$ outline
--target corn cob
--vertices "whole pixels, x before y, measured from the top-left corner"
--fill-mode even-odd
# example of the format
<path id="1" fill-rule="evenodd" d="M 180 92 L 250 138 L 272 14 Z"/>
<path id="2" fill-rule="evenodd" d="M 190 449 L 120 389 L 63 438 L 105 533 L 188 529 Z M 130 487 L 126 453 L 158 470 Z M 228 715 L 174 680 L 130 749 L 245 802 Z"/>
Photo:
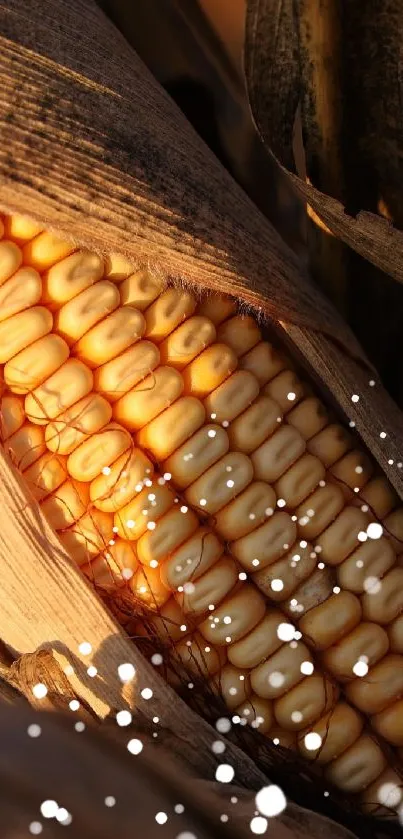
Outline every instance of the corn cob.
<path id="1" fill-rule="evenodd" d="M 390 773 L 382 748 L 363 730 L 366 716 L 378 734 L 394 745 L 403 745 L 400 710 L 403 692 L 402 569 L 397 557 L 403 543 L 403 513 L 386 479 L 373 473 L 372 463 L 299 378 L 289 360 L 266 341 L 252 318 L 238 314 L 233 299 L 214 296 L 199 302 L 192 292 L 169 288 L 113 253 L 106 260 L 61 241 L 22 217 L 6 217 L 0 251 L 0 359 L 6 391 L 2 399 L 2 438 L 60 538 L 84 573 L 100 587 L 114 591 L 129 587 L 137 600 L 155 611 L 151 621 L 158 636 L 173 643 L 182 671 L 207 678 L 213 691 L 221 692 L 230 710 L 267 734 L 325 765 L 328 778 L 343 790 L 356 793 L 366 788 L 366 805 L 379 779 Z M 307 746 L 312 732 L 321 746 Z M 339 698 L 340 685 L 349 703 Z"/>

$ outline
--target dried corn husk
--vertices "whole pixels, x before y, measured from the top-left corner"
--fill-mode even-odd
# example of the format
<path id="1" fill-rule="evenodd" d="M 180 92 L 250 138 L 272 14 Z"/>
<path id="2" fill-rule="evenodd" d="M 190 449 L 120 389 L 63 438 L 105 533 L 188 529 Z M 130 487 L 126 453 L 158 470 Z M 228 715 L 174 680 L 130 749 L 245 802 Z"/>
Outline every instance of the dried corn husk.
<path id="1" fill-rule="evenodd" d="M 387 464 L 389 459 L 398 460 L 403 436 L 399 426 L 399 415 L 378 384 L 374 390 L 367 382 L 375 376 L 353 336 L 311 285 L 296 258 L 212 156 L 125 42 L 90 0 L 44 0 L 40 7 L 27 8 L 23 0 L 9 0 L 0 4 L 0 74 L 4 102 L 0 114 L 0 209 L 29 215 L 81 245 L 103 252 L 115 251 L 172 279 L 232 292 L 273 321 L 306 363 L 349 416 L 403 498 L 403 482 L 398 471 Z M 3 521 L 0 539 L 0 636 L 17 655 L 49 648 L 77 696 L 101 719 L 115 709 L 130 706 L 149 719 L 157 714 L 178 743 L 193 769 L 209 774 L 217 762 L 209 749 L 213 731 L 172 693 L 129 641 L 72 564 L 5 455 L 0 450 L 0 480 Z M 313 827 L 312 816 L 290 806 L 284 820 L 297 835 L 347 835 L 318 816 Z M 255 789 L 266 780 L 250 759 L 231 745 L 242 783 Z M 116 675 L 123 661 L 136 667 L 136 678 L 123 687 Z M 138 693 L 145 685 L 153 690 L 152 700 L 145 702 Z M 92 646 L 88 656 L 79 649 L 84 641 Z M 88 675 L 88 665 L 98 667 L 96 677 Z M 387 432 L 386 440 L 378 438 L 380 429 Z M 351 402 L 353 392 L 360 395 L 359 402 Z"/>

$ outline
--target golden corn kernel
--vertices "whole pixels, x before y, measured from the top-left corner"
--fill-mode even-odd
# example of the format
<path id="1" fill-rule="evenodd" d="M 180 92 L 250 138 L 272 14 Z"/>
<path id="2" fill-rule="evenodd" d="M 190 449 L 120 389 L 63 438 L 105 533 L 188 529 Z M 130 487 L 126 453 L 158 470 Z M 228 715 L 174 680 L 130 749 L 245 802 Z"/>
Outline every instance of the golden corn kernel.
<path id="1" fill-rule="evenodd" d="M 270 658 L 251 671 L 251 684 L 253 689 L 259 696 L 273 700 L 284 695 L 292 688 L 304 679 L 303 664 L 312 662 L 312 657 L 308 648 L 300 641 L 296 641 L 293 647 L 284 643 Z"/>
<path id="2" fill-rule="evenodd" d="M 6 451 L 8 450 L 13 461 L 21 473 L 47 452 L 45 438 L 45 433 L 43 427 L 25 421 L 24 424 L 7 439 Z"/>
<path id="3" fill-rule="evenodd" d="M 137 551 L 140 562 L 145 565 L 156 567 L 173 551 L 189 538 L 196 531 L 199 522 L 196 515 L 186 507 L 177 504 L 158 521 L 158 527 L 152 529 L 148 528 L 147 532 L 142 535 L 137 544 Z"/>
<path id="4" fill-rule="evenodd" d="M 74 346 L 74 354 L 91 368 L 95 368 L 107 363 L 118 356 L 141 338 L 145 328 L 145 321 L 143 315 L 133 307 L 119 307 L 107 317 L 91 328 Z"/>
<path id="5" fill-rule="evenodd" d="M 252 482 L 232 501 L 215 514 L 212 524 L 223 539 L 230 541 L 240 539 L 259 527 L 274 511 L 276 504 L 276 495 L 272 487 L 263 482 Z"/>
<path id="6" fill-rule="evenodd" d="M 165 461 L 164 466 L 166 471 L 172 475 L 173 481 L 178 488 L 183 489 L 192 484 L 201 476 L 215 463 L 227 453 L 229 446 L 228 436 L 224 429 L 214 425 L 208 425 L 203 427 Z"/>
<path id="7" fill-rule="evenodd" d="M 206 640 L 218 646 L 234 643 L 249 633 L 260 622 L 264 615 L 266 606 L 264 597 L 259 592 L 255 586 L 245 584 L 237 591 L 226 598 L 224 603 L 220 604 L 208 618 L 200 624 L 200 631 Z"/>
<path id="8" fill-rule="evenodd" d="M 58 416 L 56 420 L 47 424 L 45 433 L 46 443 L 49 450 L 62 454 L 69 454 L 73 451 L 92 434 L 98 432 L 110 422 L 112 411 L 110 404 L 98 394 L 91 392 Z"/>
<path id="9" fill-rule="evenodd" d="M 121 254 L 117 254 L 112 252 L 105 258 L 105 277 L 116 283 L 120 283 L 128 277 L 133 274 L 135 267 L 131 261 L 128 258 Z"/>
<path id="10" fill-rule="evenodd" d="M 0 440 L 5 441 L 21 428 L 25 420 L 24 403 L 21 397 L 6 394 L 2 399 L 0 418 Z"/>
<path id="11" fill-rule="evenodd" d="M 303 731 L 298 734 L 298 745 L 300 753 L 305 759 L 314 760 L 319 764 L 326 765 L 343 753 L 358 740 L 363 728 L 363 718 L 350 706 L 340 700 L 331 711 Z M 316 735 L 316 742 L 312 739 L 312 734 Z"/>
<path id="12" fill-rule="evenodd" d="M 0 322 L 20 312 L 28 309 L 38 303 L 41 297 L 42 285 L 41 279 L 39 275 L 33 268 L 22 267 L 0 287 Z"/>
<path id="13" fill-rule="evenodd" d="M 370 667 L 382 659 L 388 650 L 388 637 L 384 629 L 375 623 L 361 622 L 355 629 L 340 641 L 325 651 L 322 658 L 325 667 L 340 682 L 351 681 L 355 676 L 355 669 L 362 664 Z"/>
<path id="14" fill-rule="evenodd" d="M 71 254 L 77 248 L 71 243 L 63 240 L 51 233 L 44 231 L 33 239 L 26 243 L 23 249 L 23 255 L 24 263 L 38 270 L 40 273 L 48 269 L 53 265 Z"/>
<path id="15" fill-rule="evenodd" d="M 227 295 L 214 294 L 205 297 L 199 304 L 197 310 L 199 314 L 207 318 L 216 326 L 217 326 L 236 312 L 237 305 L 235 300 Z"/>
<path id="16" fill-rule="evenodd" d="M 232 644 L 228 649 L 228 656 L 231 663 L 240 668 L 245 668 L 254 667 L 276 652 L 283 643 L 280 637 L 279 628 L 284 621 L 284 615 L 279 611 L 274 609 L 270 609 L 254 629 L 240 640 Z"/>
<path id="17" fill-rule="evenodd" d="M 25 412 L 30 421 L 40 424 L 46 424 L 57 417 L 89 393 L 92 388 L 93 380 L 91 371 L 79 361 L 70 357 L 61 367 L 40 385 L 27 395 L 25 401 Z"/>
<path id="18" fill-rule="evenodd" d="M 223 552 L 223 545 L 218 539 L 214 532 L 205 527 L 200 527 L 195 533 L 168 556 L 161 566 L 161 579 L 168 588 L 174 591 L 188 582 L 192 582 L 210 568 L 219 559 Z"/>
<path id="19" fill-rule="evenodd" d="M 186 321 L 169 335 L 159 346 L 162 364 L 167 364 L 175 366 L 178 370 L 182 370 L 197 356 L 205 349 L 215 341 L 216 335 L 216 331 L 212 323 L 209 319 L 195 315 Z"/>
<path id="20" fill-rule="evenodd" d="M 252 579 L 262 592 L 271 600 L 281 602 L 291 596 L 301 582 L 309 578 L 317 565 L 317 556 L 309 543 L 302 541 L 295 543 L 292 549 L 284 556 L 275 562 L 254 573 Z"/>
<path id="21" fill-rule="evenodd" d="M 100 281 L 86 289 L 63 305 L 55 314 L 55 329 L 67 342 L 70 346 L 76 343 L 87 332 L 107 315 L 112 312 L 119 306 L 120 296 L 116 286 L 109 281 Z"/>
<path id="22" fill-rule="evenodd" d="M 141 270 L 124 277 L 123 274 L 128 270 L 121 262 L 119 263 L 114 255 L 110 255 L 111 263 L 110 271 L 107 270 L 106 276 L 116 282 L 120 283 L 119 288 L 121 303 L 124 306 L 132 306 L 142 312 L 146 310 L 162 292 L 164 285 L 163 281 L 151 275 L 146 270 Z"/>
<path id="23" fill-rule="evenodd" d="M 155 523 L 173 506 L 175 495 L 172 491 L 164 482 L 160 483 L 151 480 L 146 482 L 145 488 L 143 488 L 141 482 L 138 486 L 138 492 L 128 504 L 115 514 L 114 526 L 117 528 L 117 532 L 124 538 L 128 540 L 137 540 L 148 528 L 148 524 Z"/>
<path id="24" fill-rule="evenodd" d="M 42 385 L 44 381 L 50 378 L 69 358 L 69 348 L 65 341 L 57 335 L 50 333 L 24 349 L 7 362 L 4 369 L 4 378 L 8 387 L 13 393 L 26 394 Z"/>
<path id="25" fill-rule="evenodd" d="M 113 537 L 112 527 L 113 525 L 113 518 L 110 514 L 94 509 L 87 513 L 81 518 L 71 527 L 59 534 L 60 539 L 66 549 L 74 559 L 79 566 L 88 564 L 93 558 L 103 551 L 107 550 L 109 544 Z"/>
<path id="26" fill-rule="evenodd" d="M 183 381 L 180 373 L 173 368 L 165 367 L 158 367 L 155 371 L 117 401 L 113 407 L 113 415 L 116 421 L 121 423 L 131 431 L 139 430 L 170 406 L 183 392 Z"/>
<path id="27" fill-rule="evenodd" d="M 37 306 L 17 314 L 0 323 L 0 363 L 4 364 L 42 337 L 50 333 L 53 323 L 53 319 L 51 314 L 46 308 Z"/>
<path id="28" fill-rule="evenodd" d="M 249 371 L 237 370 L 219 386 L 206 396 L 204 403 L 208 419 L 214 422 L 221 424 L 226 428 L 237 417 L 251 405 L 259 393 L 259 384 L 256 378 Z"/>
<path id="29" fill-rule="evenodd" d="M 209 606 L 217 606 L 231 590 L 237 581 L 238 575 L 236 564 L 231 557 L 223 556 L 216 562 L 214 566 L 193 582 L 191 587 L 184 587 L 184 592 L 177 592 L 175 596 L 182 609 L 185 614 L 202 615 L 209 610 Z"/>
<path id="30" fill-rule="evenodd" d="M 196 307 L 196 299 L 192 293 L 172 288 L 162 293 L 147 309 L 145 313 L 146 324 L 145 335 L 148 339 L 152 340 L 157 343 L 161 342 L 165 338 L 188 317 L 192 315 Z"/>
<path id="31" fill-rule="evenodd" d="M 248 371 L 254 375 L 258 381 L 261 387 L 265 385 L 286 367 L 286 361 L 275 349 L 272 345 L 265 341 L 263 341 L 258 344 L 241 358 L 239 363 L 240 369 Z"/>
<path id="32" fill-rule="evenodd" d="M 217 333 L 218 340 L 231 348 L 238 357 L 243 356 L 255 346 L 261 339 L 261 333 L 253 317 L 246 315 L 237 315 L 223 322 L 219 327 Z"/>
<path id="33" fill-rule="evenodd" d="M 42 274 L 43 285 L 42 302 L 53 310 L 61 307 L 102 278 L 104 269 L 104 263 L 102 258 L 96 254 L 89 251 L 81 250 L 57 262 Z"/>
<path id="34" fill-rule="evenodd" d="M 232 449 L 247 453 L 251 453 L 256 449 L 270 436 L 276 431 L 282 419 L 282 412 L 278 404 L 268 396 L 261 396 L 245 411 L 232 422 L 228 428 L 228 432 L 230 443 Z"/>
<path id="35" fill-rule="evenodd" d="M 251 458 L 255 472 L 255 478 L 273 483 L 281 477 L 304 452 L 306 447 L 306 443 L 297 430 L 292 427 L 284 424 L 278 431 L 252 453 Z"/>
<path id="36" fill-rule="evenodd" d="M 112 404 L 118 400 L 140 382 L 146 379 L 159 364 L 160 357 L 158 348 L 149 341 L 141 341 L 117 357 L 94 370 L 94 389 L 101 394 Z"/>
<path id="37" fill-rule="evenodd" d="M 153 474 L 153 465 L 147 456 L 139 449 L 128 449 L 112 463 L 111 467 L 105 467 L 102 473 L 91 482 L 90 489 L 90 498 L 95 507 L 106 512 L 115 512 L 123 508 L 138 492 L 138 485 L 151 478 Z"/>
<path id="38" fill-rule="evenodd" d="M 50 495 L 42 502 L 41 507 L 42 511 L 55 531 L 58 531 L 67 528 L 79 520 L 86 512 L 90 501 L 88 484 L 81 483 L 71 480 L 67 480 L 54 492 Z"/>
<path id="39" fill-rule="evenodd" d="M 233 373 L 237 366 L 237 358 L 234 352 L 228 347 L 222 344 L 215 343 L 206 349 L 183 370 L 183 377 L 185 392 L 201 399 L 205 398 L 210 392 L 217 388 Z"/>
<path id="40" fill-rule="evenodd" d="M 0 243 L 0 287 L 20 268 L 22 261 L 22 253 L 19 247 L 14 242 L 3 240 Z"/>
<path id="41" fill-rule="evenodd" d="M 386 759 L 380 748 L 373 738 L 364 734 L 340 756 L 329 764 L 326 773 L 328 779 L 344 792 L 357 793 L 364 789 L 378 777 L 386 765 Z"/>
<path id="42" fill-rule="evenodd" d="M 159 462 L 163 461 L 172 454 L 204 424 L 205 416 L 205 410 L 202 403 L 193 397 L 182 397 L 140 430 L 137 436 L 137 443 L 146 450 L 150 451 Z"/>
<path id="43" fill-rule="evenodd" d="M 68 472 L 75 480 L 84 481 L 92 481 L 112 465 L 117 458 L 131 447 L 131 439 L 126 430 L 113 423 L 106 426 L 99 432 L 90 437 L 82 443 L 69 455 L 67 463 Z"/>
<path id="44" fill-rule="evenodd" d="M 193 484 L 185 492 L 185 498 L 190 505 L 212 516 L 224 507 L 250 483 L 253 477 L 253 469 L 250 459 L 238 451 L 227 454 L 209 469 Z"/>
<path id="45" fill-rule="evenodd" d="M 309 639 L 316 649 L 324 650 L 339 641 L 359 624 L 361 617 L 361 607 L 359 599 L 346 590 L 334 595 L 325 602 L 310 610 L 299 622 L 299 626 L 305 637 Z"/>
<path id="46" fill-rule="evenodd" d="M 43 225 L 29 218 L 19 214 L 14 214 L 10 215 L 6 215 L 3 220 L 5 237 L 11 239 L 18 244 L 22 245 L 34 238 L 43 231 Z"/>
<path id="47" fill-rule="evenodd" d="M 283 511 L 270 516 L 267 522 L 256 530 L 232 543 L 231 548 L 232 553 L 246 569 L 252 572 L 264 568 L 284 555 L 294 543 L 296 538 L 296 527 L 290 516 Z"/>
<path id="48" fill-rule="evenodd" d="M 24 472 L 24 476 L 35 499 L 40 501 L 53 492 L 64 482 L 67 477 L 66 460 L 47 452 L 38 459 Z"/>

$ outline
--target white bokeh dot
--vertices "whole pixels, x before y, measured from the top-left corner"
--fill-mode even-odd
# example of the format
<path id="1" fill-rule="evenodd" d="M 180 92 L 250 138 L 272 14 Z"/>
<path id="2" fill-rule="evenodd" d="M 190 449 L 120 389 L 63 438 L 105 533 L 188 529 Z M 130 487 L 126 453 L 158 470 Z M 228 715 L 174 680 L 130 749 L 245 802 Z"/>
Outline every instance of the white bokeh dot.
<path id="1" fill-rule="evenodd" d="M 281 688 L 284 683 L 285 678 L 284 674 L 279 671 L 274 671 L 268 675 L 268 681 L 272 688 L 276 689 L 277 688 Z"/>
<path id="2" fill-rule="evenodd" d="M 153 691 L 149 688 L 145 688 L 141 690 L 141 695 L 143 699 L 147 700 L 151 699 L 153 695 Z"/>
<path id="3" fill-rule="evenodd" d="M 121 727 L 129 726 L 132 721 L 132 717 L 131 713 L 127 710 L 122 710 L 118 712 L 117 711 L 116 718 L 117 724 Z"/>
<path id="4" fill-rule="evenodd" d="M 321 748 L 322 742 L 322 738 L 319 733 L 315 732 L 310 732 L 304 736 L 304 743 L 307 750 L 311 751 L 315 751 Z"/>
<path id="5" fill-rule="evenodd" d="M 368 525 L 367 530 L 368 538 L 376 540 L 381 538 L 383 533 L 383 528 L 381 524 L 376 522 L 373 522 Z"/>
<path id="6" fill-rule="evenodd" d="M 66 808 L 62 807 L 60 808 L 59 808 L 56 814 L 56 819 L 58 822 L 64 826 L 66 826 L 70 825 L 72 821 L 72 817 L 70 813 L 68 812 Z"/>
<path id="7" fill-rule="evenodd" d="M 155 820 L 158 824 L 162 825 L 166 823 L 168 819 L 168 817 L 166 813 L 162 811 L 161 811 L 156 814 L 155 819 Z"/>
<path id="8" fill-rule="evenodd" d="M 278 816 L 286 807 L 287 802 L 284 794 L 282 790 L 278 785 L 271 784 L 263 788 L 255 795 L 255 803 L 258 810 L 263 816 L 272 817 Z"/>
<path id="9" fill-rule="evenodd" d="M 43 817 L 48 819 L 55 818 L 56 814 L 58 811 L 59 807 L 56 801 L 51 799 L 43 801 L 40 807 L 40 812 Z"/>
<path id="10" fill-rule="evenodd" d="M 134 678 L 136 671 L 134 667 L 131 663 L 122 663 L 118 668 L 118 675 L 121 682 L 124 683 L 130 682 Z"/>
<path id="11" fill-rule="evenodd" d="M 220 764 L 216 770 L 215 776 L 216 780 L 222 783 L 229 783 L 233 780 L 234 776 L 234 770 L 232 766 L 228 764 Z"/>
<path id="12" fill-rule="evenodd" d="M 116 800 L 114 796 L 107 796 L 105 799 L 105 805 L 110 808 L 116 805 Z"/>
<path id="13" fill-rule="evenodd" d="M 42 699 L 46 696 L 48 691 L 46 686 L 42 683 L 38 683 L 33 686 L 32 691 L 32 692 L 37 699 Z"/>
<path id="14" fill-rule="evenodd" d="M 143 745 L 142 741 L 136 738 L 133 738 L 128 742 L 127 747 L 128 750 L 131 754 L 136 755 L 140 754 L 140 753 L 143 749 Z"/>
<path id="15" fill-rule="evenodd" d="M 28 728 L 28 735 L 33 738 L 38 738 L 41 734 L 41 727 L 37 724 L 31 724 Z"/>
<path id="16" fill-rule="evenodd" d="M 377 594 L 381 590 L 382 584 L 381 580 L 375 576 L 369 576 L 364 579 L 363 583 L 363 587 L 366 593 L 372 595 Z"/>
<path id="17" fill-rule="evenodd" d="M 160 666 L 163 662 L 163 658 L 161 654 L 159 653 L 154 653 L 151 658 L 151 661 L 154 666 Z"/>
<path id="18" fill-rule="evenodd" d="M 212 751 L 216 754 L 221 754 L 225 751 L 226 747 L 224 742 L 219 740 L 213 742 L 212 747 Z"/>
<path id="19" fill-rule="evenodd" d="M 228 718 L 222 717 L 217 720 L 216 724 L 216 728 L 219 733 L 224 734 L 228 733 L 231 729 L 231 722 Z"/>
<path id="20" fill-rule="evenodd" d="M 38 821 L 34 821 L 30 823 L 29 829 L 30 833 L 35 836 L 40 835 L 42 832 L 43 828 L 42 824 Z"/>
<path id="21" fill-rule="evenodd" d="M 400 803 L 402 799 L 402 790 L 394 783 L 392 782 L 382 783 L 377 792 L 378 800 L 380 804 L 387 807 L 391 809 L 396 808 Z"/>
<path id="22" fill-rule="evenodd" d="M 356 676 L 361 678 L 366 676 L 369 670 L 368 665 L 365 661 L 361 660 L 359 660 L 354 664 L 353 668 L 353 672 Z"/>
<path id="23" fill-rule="evenodd" d="M 256 816 L 251 819 L 250 826 L 251 832 L 257 835 L 263 835 L 267 831 L 268 823 L 267 819 L 261 816 Z"/>
<path id="24" fill-rule="evenodd" d="M 283 622 L 278 625 L 277 631 L 277 635 L 279 639 L 285 642 L 290 641 L 294 638 L 295 631 L 295 627 L 289 623 Z"/>

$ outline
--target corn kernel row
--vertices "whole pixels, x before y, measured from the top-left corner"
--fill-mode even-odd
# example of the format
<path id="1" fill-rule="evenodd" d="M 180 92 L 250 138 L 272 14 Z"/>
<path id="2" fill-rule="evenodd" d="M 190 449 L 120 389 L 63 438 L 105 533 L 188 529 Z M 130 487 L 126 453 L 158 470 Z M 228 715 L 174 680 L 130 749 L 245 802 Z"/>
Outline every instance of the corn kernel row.
<path id="1" fill-rule="evenodd" d="M 71 511 L 70 503 L 75 499 L 74 525 L 63 533 L 63 539 L 81 563 L 93 556 L 104 572 L 102 552 L 109 540 L 108 552 L 121 568 L 136 569 L 139 557 L 145 566 L 148 561 L 147 576 L 162 558 L 176 549 L 173 531 L 180 547 L 197 530 L 198 521 L 191 509 L 166 508 L 155 529 L 142 534 L 136 542 L 136 551 L 132 550 L 126 527 L 125 540 L 111 540 L 111 512 L 119 511 L 121 526 L 121 511 L 134 487 L 153 471 L 152 463 L 141 450 L 132 449 L 131 438 L 118 423 L 137 433 L 136 444 L 149 452 L 170 472 L 177 488 L 184 491 L 189 506 L 209 515 L 214 529 L 231 543 L 231 552 L 265 591 L 261 576 L 277 558 L 272 551 L 261 559 L 262 543 L 279 541 L 279 562 L 285 561 L 284 552 L 301 535 L 299 506 L 310 493 L 335 487 L 339 492 L 325 498 L 324 509 L 332 502 L 332 521 L 340 510 L 340 488 L 334 482 L 318 487 L 326 479 L 343 481 L 344 491 L 352 472 L 363 460 L 360 454 L 343 464 L 343 435 L 335 425 L 332 437 L 322 437 L 330 427 L 321 406 L 316 412 L 303 411 L 305 390 L 293 372 L 286 369 L 286 362 L 265 342 L 251 319 L 241 322 L 233 314 L 233 303 L 223 299 L 220 306 L 209 301 L 196 308 L 197 300 L 188 292 L 164 291 L 143 273 L 126 276 L 127 272 L 116 259 L 120 275 L 119 293 L 113 282 L 114 260 L 110 259 L 109 280 L 100 280 L 103 273 L 94 254 L 71 253 L 70 245 L 53 246 L 53 257 L 43 232 L 24 248 L 24 260 L 43 272 L 45 292 L 42 299 L 33 293 L 29 314 L 33 315 L 34 331 L 24 312 L 16 312 L 19 284 L 12 275 L 2 282 L 9 286 L 10 277 L 14 284 L 3 296 L 7 310 L 7 329 L 0 338 L 0 360 L 5 363 L 4 376 L 7 386 L 17 394 L 27 394 L 24 400 L 6 394 L 3 400 L 3 423 L 5 410 L 9 417 L 5 423 L 10 437 L 24 433 L 31 441 L 43 423 L 45 427 L 43 439 L 35 441 L 35 449 L 42 454 L 27 468 L 34 470 L 27 477 L 39 486 L 38 499 L 46 498 L 42 505 L 55 503 L 53 492 L 61 485 L 65 496 L 57 507 L 58 515 L 63 505 Z M 291 653 L 291 645 L 281 652 L 279 663 L 268 661 L 252 670 L 251 687 L 256 688 L 255 702 L 267 698 L 268 675 L 286 672 L 283 709 L 302 693 L 300 701 L 307 701 L 301 688 L 288 689 L 298 670 L 298 654 L 309 656 L 308 648 L 295 643 L 299 653 Z M 232 626 L 228 653 L 264 623 L 265 604 L 254 587 L 243 585 L 223 602 L 221 609 L 230 610 L 238 616 L 240 638 L 234 639 Z M 213 595 L 227 573 L 221 599 L 237 588 L 238 575 L 234 561 L 229 557 L 217 558 L 209 574 L 216 573 L 217 583 L 211 582 Z M 355 625 L 357 614 L 356 597 L 346 591 L 345 608 L 349 614 L 334 631 L 329 647 Z M 232 664 L 223 666 L 222 648 L 215 640 L 217 660 L 228 701 L 233 705 L 231 686 L 241 676 Z M 260 503 L 271 511 L 269 520 L 261 528 L 262 518 L 250 519 L 255 525 L 244 533 L 245 511 Z M 325 453 L 322 462 L 316 453 L 330 451 L 333 440 L 339 443 L 337 462 L 341 468 L 331 471 L 333 464 Z M 38 343 L 48 340 L 47 355 L 36 345 L 29 364 L 27 342 L 34 342 L 39 329 Z M 319 639 L 329 614 L 316 621 L 316 636 L 310 639 L 316 647 L 324 648 Z M 272 514 L 277 498 L 284 499 L 288 510 L 298 510 L 295 518 L 284 512 Z M 200 625 L 201 638 L 218 637 L 208 619 Z M 381 478 L 371 492 L 376 501 L 379 496 L 384 506 L 386 493 Z M 306 445 L 299 428 L 305 424 L 316 426 Z M 336 692 L 332 689 L 330 698 L 324 697 L 323 711 L 334 704 Z M 222 469 L 232 473 L 229 487 L 222 485 Z M 144 587 L 137 580 L 146 577 L 144 567 L 134 574 L 138 590 Z M 179 592 L 182 610 L 192 596 Z M 161 581 L 156 574 L 152 589 L 163 592 Z M 258 554 L 257 564 L 265 566 L 256 573 L 251 555 Z M 29 329 L 23 347 L 19 346 L 24 325 Z M 81 516 L 89 499 L 96 508 Z M 215 422 L 204 426 L 207 410 Z M 115 376 L 126 364 L 126 377 Z M 310 569 L 314 577 L 312 551 L 309 551 Z M 290 413 L 287 402 L 300 403 Z M 55 365 L 53 370 L 44 367 L 44 359 Z M 135 350 L 137 359 L 122 358 Z M 248 673 L 243 679 L 247 700 Z M 49 309 L 56 313 L 49 326 Z M 330 555 L 333 548 L 331 534 L 328 538 Z M 88 272 L 76 269 L 85 262 Z M 220 408 L 227 419 L 217 419 Z M 250 614 L 258 618 L 251 628 Z M 395 696 L 396 687 L 390 691 L 389 700 Z M 15 246 L 7 249 L 16 257 Z M 104 480 L 114 470 L 115 478 Z M 353 709 L 346 705 L 347 713 L 354 714 Z M 208 308 L 214 319 L 207 319 Z M 334 597 L 322 602 L 330 605 Z M 55 253 L 60 258 L 52 265 Z M 378 611 L 386 606 L 381 600 Z M 57 451 L 57 457 L 45 453 Z M 35 305 L 46 302 L 46 308 Z M 289 399 L 291 386 L 293 399 Z"/>

